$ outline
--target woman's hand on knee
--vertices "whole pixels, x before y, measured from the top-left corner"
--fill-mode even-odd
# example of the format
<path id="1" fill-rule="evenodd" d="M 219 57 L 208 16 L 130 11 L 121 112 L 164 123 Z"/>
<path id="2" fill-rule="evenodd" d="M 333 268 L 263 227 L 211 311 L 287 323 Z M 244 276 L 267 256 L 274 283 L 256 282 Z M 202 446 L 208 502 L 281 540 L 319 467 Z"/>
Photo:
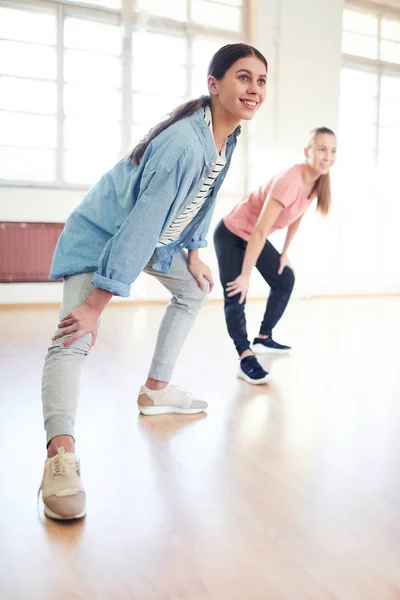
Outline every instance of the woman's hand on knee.
<path id="1" fill-rule="evenodd" d="M 289 259 L 286 255 L 287 254 L 282 254 L 280 258 L 280 265 L 278 271 L 278 275 L 280 275 L 282 274 L 285 267 L 289 267 L 292 271 L 293 269 L 292 265 Z"/>
<path id="2" fill-rule="evenodd" d="M 240 293 L 239 304 L 242 304 L 244 301 L 248 290 L 249 284 L 249 277 L 245 275 L 241 274 L 233 281 L 228 283 L 226 287 L 227 296 L 232 297 Z"/>
<path id="3" fill-rule="evenodd" d="M 99 312 L 85 303 L 79 306 L 61 320 L 57 327 L 63 330 L 51 338 L 55 340 L 63 337 L 67 335 L 71 335 L 71 337 L 62 342 L 61 346 L 69 346 L 77 339 L 89 333 L 92 333 L 92 340 L 91 347 L 94 346 L 96 341 L 98 332 Z"/>
<path id="4" fill-rule="evenodd" d="M 208 281 L 210 288 L 210 293 L 213 288 L 214 283 L 211 271 L 209 267 L 199 259 L 195 261 L 188 262 L 188 268 L 190 272 L 197 282 L 201 290 L 205 290 L 206 286 L 204 279 Z"/>

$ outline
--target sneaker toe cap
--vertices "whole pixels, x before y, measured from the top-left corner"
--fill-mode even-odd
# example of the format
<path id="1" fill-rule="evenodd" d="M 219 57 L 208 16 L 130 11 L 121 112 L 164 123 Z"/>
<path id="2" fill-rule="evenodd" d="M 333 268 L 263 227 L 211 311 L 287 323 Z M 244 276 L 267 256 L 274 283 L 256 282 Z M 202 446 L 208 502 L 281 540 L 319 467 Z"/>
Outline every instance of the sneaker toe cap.
<path id="1" fill-rule="evenodd" d="M 85 508 L 86 496 L 85 492 L 82 490 L 69 495 L 63 495 L 59 496 L 55 494 L 48 496 L 44 501 L 45 506 L 53 513 L 63 519 L 69 519 L 76 518 L 84 512 Z"/>
<path id="2" fill-rule="evenodd" d="M 197 409 L 205 409 L 208 407 L 208 403 L 207 402 L 202 400 L 194 399 L 191 404 L 190 408 Z"/>

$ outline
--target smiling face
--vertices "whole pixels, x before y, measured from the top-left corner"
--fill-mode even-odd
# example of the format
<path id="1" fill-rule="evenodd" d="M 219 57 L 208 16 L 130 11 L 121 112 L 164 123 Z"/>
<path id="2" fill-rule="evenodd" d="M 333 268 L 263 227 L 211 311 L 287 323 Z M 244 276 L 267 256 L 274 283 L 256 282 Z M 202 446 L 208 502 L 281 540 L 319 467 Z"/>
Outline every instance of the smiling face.
<path id="1" fill-rule="evenodd" d="M 264 101 L 266 96 L 266 87 L 267 77 L 266 68 L 263 62 L 254 55 L 238 59 L 225 73 L 221 80 L 217 80 L 214 76 L 209 76 L 208 83 L 210 93 L 213 97 L 214 103 L 217 103 L 221 114 L 232 121 L 251 120 Z"/>
<path id="2" fill-rule="evenodd" d="M 308 147 L 306 147 L 304 151 L 306 159 L 306 164 L 320 175 L 323 175 L 328 173 L 331 167 L 336 161 L 336 139 L 335 135 L 324 133 L 319 133 L 311 139 Z"/>

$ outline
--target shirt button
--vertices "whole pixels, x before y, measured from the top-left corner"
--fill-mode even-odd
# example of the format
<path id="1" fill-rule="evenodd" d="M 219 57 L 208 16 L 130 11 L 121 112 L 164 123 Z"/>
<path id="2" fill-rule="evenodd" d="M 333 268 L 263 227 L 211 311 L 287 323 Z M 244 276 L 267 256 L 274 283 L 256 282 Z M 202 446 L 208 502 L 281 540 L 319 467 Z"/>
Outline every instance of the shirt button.
<path id="1" fill-rule="evenodd" d="M 204 175 L 202 178 L 202 181 L 206 180 L 205 179 Z"/>
<path id="2" fill-rule="evenodd" d="M 215 162 L 213 162 L 212 161 L 211 166 L 214 166 L 215 164 Z"/>

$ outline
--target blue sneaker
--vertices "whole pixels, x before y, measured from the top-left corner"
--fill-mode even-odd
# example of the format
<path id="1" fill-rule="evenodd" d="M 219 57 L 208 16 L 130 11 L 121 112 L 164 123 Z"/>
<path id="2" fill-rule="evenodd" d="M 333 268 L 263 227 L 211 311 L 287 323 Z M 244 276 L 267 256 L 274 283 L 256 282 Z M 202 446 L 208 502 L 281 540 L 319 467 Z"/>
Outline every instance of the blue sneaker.
<path id="1" fill-rule="evenodd" d="M 254 355 L 248 356 L 240 360 L 240 367 L 238 377 L 253 385 L 260 385 L 266 383 L 270 380 L 270 375 L 262 367 L 255 356 Z"/>
<path id="2" fill-rule="evenodd" d="M 265 338 L 267 339 L 256 337 L 253 342 L 251 346 L 251 350 L 256 354 L 278 353 L 279 354 L 284 353 L 288 353 L 292 350 L 290 346 L 280 344 L 276 342 L 271 337 Z"/>

